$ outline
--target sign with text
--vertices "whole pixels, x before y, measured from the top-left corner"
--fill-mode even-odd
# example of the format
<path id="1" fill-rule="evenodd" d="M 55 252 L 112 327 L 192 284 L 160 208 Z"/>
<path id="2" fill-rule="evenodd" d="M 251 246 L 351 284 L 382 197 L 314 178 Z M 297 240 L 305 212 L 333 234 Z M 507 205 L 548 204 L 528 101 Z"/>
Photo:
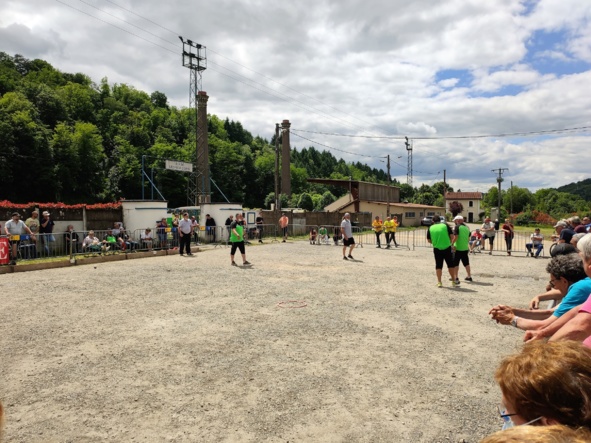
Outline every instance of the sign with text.
<path id="1" fill-rule="evenodd" d="M 165 168 L 169 170 L 181 171 L 182 172 L 193 172 L 193 166 L 191 163 L 183 162 L 179 161 L 165 160 Z"/>

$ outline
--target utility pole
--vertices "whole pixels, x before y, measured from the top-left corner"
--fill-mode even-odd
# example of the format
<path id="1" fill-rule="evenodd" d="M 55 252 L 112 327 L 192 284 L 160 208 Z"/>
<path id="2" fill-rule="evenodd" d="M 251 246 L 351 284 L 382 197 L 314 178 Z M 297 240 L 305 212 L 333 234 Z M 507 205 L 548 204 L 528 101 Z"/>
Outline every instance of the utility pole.
<path id="1" fill-rule="evenodd" d="M 443 191 L 444 207 L 447 212 L 447 203 L 446 196 L 447 190 L 446 175 L 446 171 L 444 168 L 443 175 Z"/>
<path id="2" fill-rule="evenodd" d="M 388 170 L 387 178 L 388 182 L 387 195 L 387 217 L 390 217 L 390 194 L 391 186 L 390 165 L 390 156 L 388 153 L 387 158 L 387 172 Z"/>
<path id="3" fill-rule="evenodd" d="M 510 197 L 510 214 L 513 214 L 513 183 L 511 180 Z"/>
<path id="4" fill-rule="evenodd" d="M 491 170 L 493 172 L 498 173 L 497 181 L 498 185 L 498 209 L 499 213 L 498 216 L 501 217 L 501 183 L 505 180 L 501 177 L 504 172 L 510 170 L 507 168 L 500 168 Z"/>
<path id="5" fill-rule="evenodd" d="M 275 189 L 275 210 L 277 211 L 281 209 L 279 190 L 279 125 L 280 124 L 276 123 L 275 132 Z"/>

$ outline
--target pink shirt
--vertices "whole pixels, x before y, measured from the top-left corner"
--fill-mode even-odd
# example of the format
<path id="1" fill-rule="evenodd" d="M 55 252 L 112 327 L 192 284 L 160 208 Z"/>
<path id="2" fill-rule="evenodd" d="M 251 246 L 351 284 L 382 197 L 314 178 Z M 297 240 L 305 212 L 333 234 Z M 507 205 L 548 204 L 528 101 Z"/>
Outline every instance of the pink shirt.
<path id="1" fill-rule="evenodd" d="M 590 296 L 585 303 L 582 304 L 579 310 L 579 312 L 585 312 L 589 314 L 591 314 L 591 296 Z M 584 346 L 591 347 L 591 336 L 588 336 L 583 342 Z"/>

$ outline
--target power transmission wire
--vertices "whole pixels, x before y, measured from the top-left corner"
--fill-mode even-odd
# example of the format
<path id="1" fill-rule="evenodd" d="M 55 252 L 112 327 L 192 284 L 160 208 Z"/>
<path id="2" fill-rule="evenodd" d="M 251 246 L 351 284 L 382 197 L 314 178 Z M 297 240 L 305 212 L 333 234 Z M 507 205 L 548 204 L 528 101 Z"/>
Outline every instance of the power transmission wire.
<path id="1" fill-rule="evenodd" d="M 356 116 L 341 110 L 314 97 L 296 90 L 264 74 L 250 68 L 238 62 L 227 57 L 212 49 L 208 45 L 208 51 L 258 75 L 268 80 L 316 102 L 335 111 L 352 117 L 356 120 L 369 125 L 375 125 Z M 172 34 L 178 37 L 179 33 L 161 25 L 154 21 L 118 4 L 111 0 L 104 0 L 109 3 L 146 21 L 147 21 Z M 168 43 L 173 44 L 169 41 L 138 26 L 130 23 L 92 5 L 82 0 L 78 0 L 100 11 L 141 30 Z M 275 92 L 283 95 L 283 93 L 255 81 L 218 63 L 209 60 L 209 61 L 239 76 L 243 77 Z M 363 132 L 369 132 L 365 128 L 338 117 L 330 116 L 329 118 L 342 122 L 349 126 L 359 129 Z M 318 115 L 326 117 L 328 115 L 314 107 L 306 105 L 313 109 L 316 109 Z M 303 103 L 293 97 L 287 96 L 296 101 Z M 383 132 L 389 132 L 380 128 Z"/>
<path id="2" fill-rule="evenodd" d="M 422 136 L 412 137 L 413 140 L 431 140 L 454 139 L 489 138 L 527 137 L 530 136 L 556 134 L 579 132 L 587 132 L 591 130 L 591 126 L 582 126 L 580 127 L 535 131 L 510 133 L 492 134 L 469 135 L 447 136 Z M 289 130 L 324 135 L 354 138 L 381 139 L 391 139 L 396 140 L 405 138 L 405 136 L 368 136 L 348 134 L 330 133 L 292 128 Z"/>

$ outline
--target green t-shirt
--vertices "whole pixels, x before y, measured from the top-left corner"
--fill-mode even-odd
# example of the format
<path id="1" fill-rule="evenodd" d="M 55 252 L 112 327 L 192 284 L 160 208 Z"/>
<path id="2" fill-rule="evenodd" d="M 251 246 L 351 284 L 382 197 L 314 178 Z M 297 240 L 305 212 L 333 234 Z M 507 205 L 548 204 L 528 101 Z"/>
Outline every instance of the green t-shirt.
<path id="1" fill-rule="evenodd" d="M 106 241 L 109 243 L 116 243 L 117 241 L 116 237 L 112 235 L 107 235 L 106 237 Z"/>
<path id="2" fill-rule="evenodd" d="M 456 251 L 469 251 L 469 246 L 470 230 L 465 224 L 460 224 L 455 227 L 454 232 L 457 238 L 454 244 Z"/>
<path id="3" fill-rule="evenodd" d="M 444 250 L 451 247 L 451 241 L 450 236 L 452 233 L 451 228 L 445 223 L 434 223 L 429 229 L 427 234 L 427 238 L 431 240 L 433 247 L 440 250 Z"/>
<path id="4" fill-rule="evenodd" d="M 230 225 L 231 231 L 230 238 L 230 242 L 240 242 L 244 240 L 243 235 L 243 226 L 234 222 Z M 234 229 L 239 234 L 239 238 L 234 232 Z"/>

